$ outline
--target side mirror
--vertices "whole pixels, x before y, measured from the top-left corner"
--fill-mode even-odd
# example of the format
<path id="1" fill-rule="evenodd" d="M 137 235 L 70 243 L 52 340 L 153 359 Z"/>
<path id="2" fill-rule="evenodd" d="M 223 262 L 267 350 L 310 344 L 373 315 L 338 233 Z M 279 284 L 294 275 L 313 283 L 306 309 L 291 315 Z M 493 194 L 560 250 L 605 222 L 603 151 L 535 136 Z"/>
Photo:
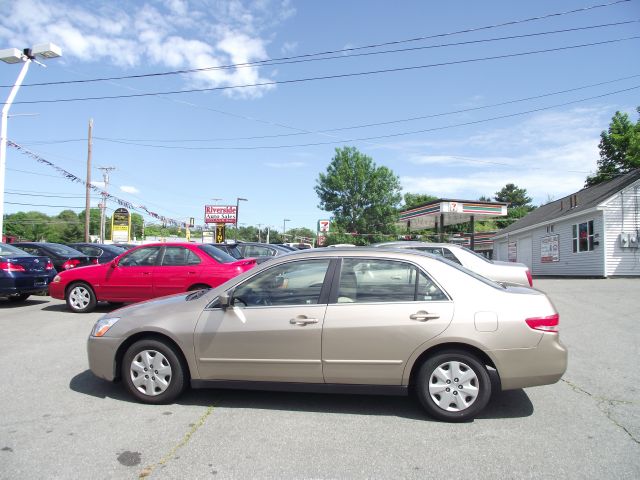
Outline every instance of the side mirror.
<path id="1" fill-rule="evenodd" d="M 220 294 L 218 298 L 218 302 L 220 307 L 224 309 L 228 308 L 230 306 L 231 298 L 232 300 L 232 296 L 229 292 L 225 292 L 221 294 Z"/>

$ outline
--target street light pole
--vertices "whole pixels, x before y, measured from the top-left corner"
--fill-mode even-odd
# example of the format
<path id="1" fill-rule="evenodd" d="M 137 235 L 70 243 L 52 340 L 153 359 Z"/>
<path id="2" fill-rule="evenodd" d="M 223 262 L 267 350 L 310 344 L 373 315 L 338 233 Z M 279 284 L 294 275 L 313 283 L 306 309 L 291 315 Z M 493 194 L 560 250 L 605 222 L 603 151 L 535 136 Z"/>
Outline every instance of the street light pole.
<path id="1" fill-rule="evenodd" d="M 237 242 L 238 227 L 239 211 L 239 205 L 240 201 L 248 201 L 248 199 L 239 197 L 237 197 L 236 210 L 235 232 L 234 238 L 234 242 Z"/>
<path id="2" fill-rule="evenodd" d="M 12 104 L 25 77 L 32 61 L 42 65 L 41 63 L 36 60 L 36 56 L 43 58 L 53 58 L 61 56 L 61 49 L 53 44 L 49 43 L 35 46 L 29 49 L 24 49 L 21 53 L 18 49 L 12 48 L 0 50 L 0 60 L 8 64 L 19 63 L 24 63 L 16 80 L 2 109 L 0 132 L 0 241 L 4 232 L 4 204 L 5 182 L 6 159 L 7 133 L 8 113 Z"/>
<path id="3" fill-rule="evenodd" d="M 285 219 L 287 218 L 283 219 L 283 243 L 285 243 L 286 238 L 285 233 L 286 235 L 286 222 L 290 221 L 290 219 Z"/>

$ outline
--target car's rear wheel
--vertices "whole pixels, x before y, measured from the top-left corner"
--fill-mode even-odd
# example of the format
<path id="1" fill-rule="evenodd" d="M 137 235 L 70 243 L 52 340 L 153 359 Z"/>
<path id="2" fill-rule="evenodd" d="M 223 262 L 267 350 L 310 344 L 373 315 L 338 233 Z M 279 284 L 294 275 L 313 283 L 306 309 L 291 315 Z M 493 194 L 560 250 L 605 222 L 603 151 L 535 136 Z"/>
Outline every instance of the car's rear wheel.
<path id="1" fill-rule="evenodd" d="M 438 353 L 426 360 L 419 369 L 416 380 L 416 393 L 422 405 L 433 418 L 450 422 L 460 422 L 470 420 L 479 414 L 486 406 L 491 396 L 491 382 L 487 369 L 484 364 L 471 354 L 460 350 L 451 350 Z"/>
<path id="2" fill-rule="evenodd" d="M 66 302 L 69 309 L 76 313 L 87 313 L 94 310 L 97 302 L 95 294 L 92 288 L 87 284 L 83 282 L 73 283 L 67 290 L 66 297 Z"/>
<path id="3" fill-rule="evenodd" d="M 20 295 L 11 296 L 7 297 L 10 302 L 17 303 L 23 302 L 29 298 L 30 296 L 30 294 L 18 294 Z"/>
<path id="4" fill-rule="evenodd" d="M 135 343 L 128 348 L 123 358 L 122 367 L 122 378 L 126 387 L 133 396 L 144 403 L 161 404 L 171 402 L 181 394 L 185 386 L 185 370 L 178 354 L 171 345 L 160 340 L 146 339 Z"/>

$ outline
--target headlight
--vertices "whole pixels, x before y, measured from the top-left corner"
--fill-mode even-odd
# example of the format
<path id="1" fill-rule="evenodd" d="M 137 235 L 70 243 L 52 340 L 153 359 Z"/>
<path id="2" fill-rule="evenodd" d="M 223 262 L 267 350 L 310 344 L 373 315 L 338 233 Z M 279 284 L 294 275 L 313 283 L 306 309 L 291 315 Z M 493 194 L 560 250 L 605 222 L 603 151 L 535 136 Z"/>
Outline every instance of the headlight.
<path id="1" fill-rule="evenodd" d="M 59 275 L 56 275 L 53 280 L 52 283 L 56 283 L 60 282 L 61 278 Z"/>
<path id="2" fill-rule="evenodd" d="M 97 337 L 101 337 L 105 335 L 108 331 L 120 318 L 118 317 L 112 317 L 110 318 L 102 318 L 97 321 L 92 329 L 91 336 Z"/>

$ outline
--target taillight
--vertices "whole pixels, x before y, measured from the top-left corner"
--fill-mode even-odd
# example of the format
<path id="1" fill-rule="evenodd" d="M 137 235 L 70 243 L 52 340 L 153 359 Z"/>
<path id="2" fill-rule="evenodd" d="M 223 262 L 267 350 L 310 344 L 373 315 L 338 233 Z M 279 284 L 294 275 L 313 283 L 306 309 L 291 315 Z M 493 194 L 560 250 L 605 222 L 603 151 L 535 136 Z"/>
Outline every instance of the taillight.
<path id="1" fill-rule="evenodd" d="M 62 266 L 63 269 L 66 270 L 73 268 L 80 264 L 80 260 L 76 259 L 70 259 L 63 263 Z"/>
<path id="2" fill-rule="evenodd" d="M 54 266 L 52 262 L 51 261 L 47 261 L 49 262 L 47 263 L 45 269 L 48 270 L 53 270 L 54 268 Z"/>
<path id="3" fill-rule="evenodd" d="M 531 287 L 533 286 L 533 282 L 531 273 L 529 269 L 527 269 L 526 272 L 527 279 Z"/>
<path id="4" fill-rule="evenodd" d="M 557 333 L 559 329 L 559 314 L 555 314 L 550 316 L 544 317 L 538 317 L 528 318 L 525 320 L 528 326 L 533 329 L 552 333 Z"/>
<path id="5" fill-rule="evenodd" d="M 12 263 L 13 262 L 0 262 L 0 270 L 2 270 L 8 272 L 26 272 L 25 268 L 21 265 Z"/>

